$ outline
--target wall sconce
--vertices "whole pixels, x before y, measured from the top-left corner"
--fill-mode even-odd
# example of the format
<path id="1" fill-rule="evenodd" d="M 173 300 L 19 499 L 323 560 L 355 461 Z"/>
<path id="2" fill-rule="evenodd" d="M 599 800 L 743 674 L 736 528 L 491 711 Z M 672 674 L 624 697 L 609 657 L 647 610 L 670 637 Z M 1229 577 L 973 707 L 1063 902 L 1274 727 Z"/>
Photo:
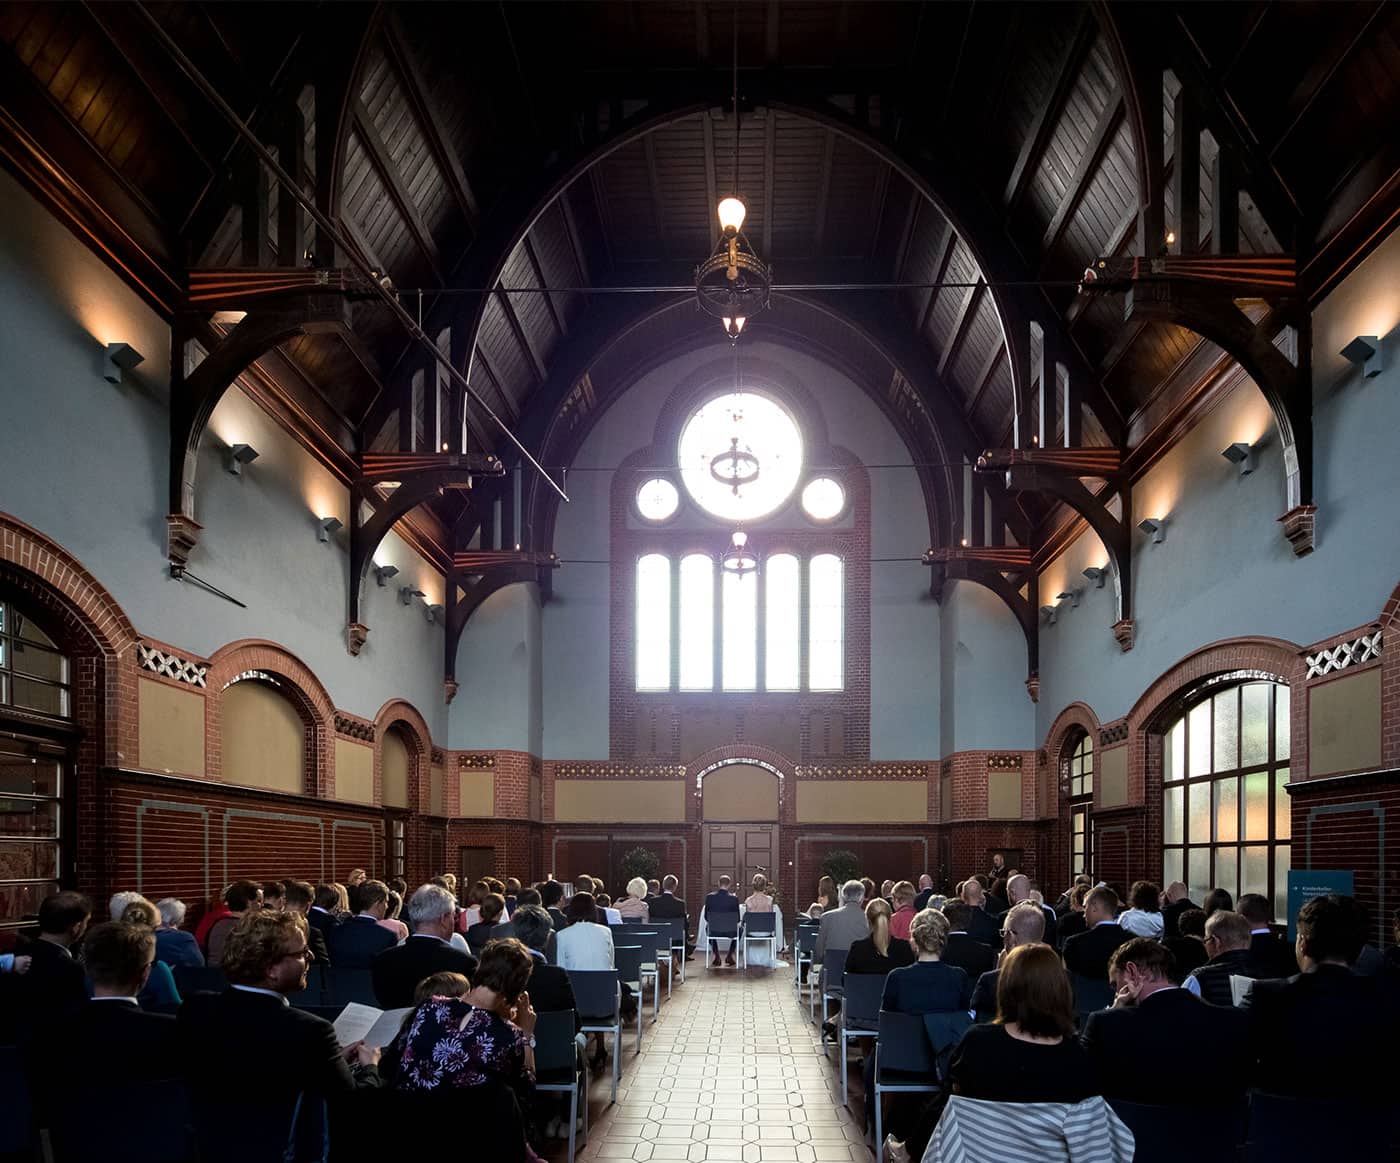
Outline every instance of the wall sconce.
<path id="1" fill-rule="evenodd" d="M 145 357 L 127 343 L 108 343 L 105 347 L 103 378 L 113 384 L 122 384 L 124 372 L 129 371 L 143 363 Z"/>
<path id="2" fill-rule="evenodd" d="M 444 608 L 442 604 L 427 604 L 425 607 L 425 616 L 428 623 L 435 624 L 442 615 Z"/>
<path id="3" fill-rule="evenodd" d="M 1099 567 L 1087 567 L 1082 572 L 1084 577 L 1094 583 L 1094 588 L 1099 589 L 1104 587 L 1106 576 L 1106 569 Z"/>
<path id="4" fill-rule="evenodd" d="M 1361 368 L 1364 378 L 1374 378 L 1384 370 L 1381 341 L 1378 336 L 1356 336 L 1339 353 L 1350 362 Z"/>
<path id="5" fill-rule="evenodd" d="M 1146 518 L 1138 523 L 1138 529 L 1144 533 L 1150 535 L 1152 544 L 1159 544 L 1164 541 L 1167 518 Z"/>
<path id="6" fill-rule="evenodd" d="M 406 606 L 410 605 L 415 597 L 423 597 L 425 592 L 420 589 L 406 585 L 399 587 L 399 599 L 401 603 Z"/>
<path id="7" fill-rule="evenodd" d="M 1078 608 L 1080 600 L 1080 595 L 1081 591 L 1078 589 L 1072 589 L 1063 591 L 1056 595 L 1058 601 L 1069 599 L 1071 608 Z"/>
<path id="8" fill-rule="evenodd" d="M 400 572 L 397 566 L 387 565 L 380 566 L 376 565 L 374 569 L 375 574 L 379 587 L 386 587 L 388 581 L 394 577 Z"/>
<path id="9" fill-rule="evenodd" d="M 1054 625 L 1057 620 L 1058 611 L 1056 606 L 1050 605 L 1040 606 L 1040 612 L 1042 624 L 1049 625 Z"/>
<path id="10" fill-rule="evenodd" d="M 1245 442 L 1234 442 L 1225 448 L 1222 452 L 1223 457 L 1238 467 L 1240 477 L 1254 472 L 1255 464 L 1252 445 Z"/>
<path id="11" fill-rule="evenodd" d="M 251 446 L 245 443 L 237 443 L 230 446 L 228 450 L 226 466 L 228 472 L 233 475 L 241 476 L 243 467 L 258 458 L 259 452 Z"/>
<path id="12" fill-rule="evenodd" d="M 343 523 L 336 517 L 331 516 L 318 518 L 317 526 L 319 542 L 328 542 L 332 534 L 342 529 Z"/>

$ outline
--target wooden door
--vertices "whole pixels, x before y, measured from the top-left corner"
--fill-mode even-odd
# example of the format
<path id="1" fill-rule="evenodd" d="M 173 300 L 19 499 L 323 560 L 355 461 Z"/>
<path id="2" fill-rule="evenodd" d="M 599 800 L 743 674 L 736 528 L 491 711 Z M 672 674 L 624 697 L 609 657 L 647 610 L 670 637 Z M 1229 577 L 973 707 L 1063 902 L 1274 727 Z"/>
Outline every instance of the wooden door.
<path id="1" fill-rule="evenodd" d="M 773 824 L 722 823 L 704 825 L 704 840 L 705 894 L 713 890 L 720 875 L 730 875 L 741 900 L 748 895 L 748 885 L 753 875 L 762 872 L 777 889 L 776 848 L 776 830 Z"/>
<path id="2" fill-rule="evenodd" d="M 491 847 L 468 847 L 464 846 L 459 848 L 459 879 L 458 884 L 459 896 L 464 900 L 472 885 L 478 881 L 495 873 L 495 849 Z"/>

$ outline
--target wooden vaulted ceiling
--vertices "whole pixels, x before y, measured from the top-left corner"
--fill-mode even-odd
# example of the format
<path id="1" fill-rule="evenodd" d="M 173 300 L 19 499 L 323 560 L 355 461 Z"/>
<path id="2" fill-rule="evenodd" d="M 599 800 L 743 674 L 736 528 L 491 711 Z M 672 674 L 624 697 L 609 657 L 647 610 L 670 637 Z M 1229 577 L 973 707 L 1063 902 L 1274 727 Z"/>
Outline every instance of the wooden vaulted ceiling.
<path id="1" fill-rule="evenodd" d="M 713 204 L 736 183 L 750 210 L 745 232 L 783 280 L 914 285 L 869 293 L 863 309 L 918 337 L 932 372 L 916 390 L 941 395 L 966 431 L 950 441 L 965 452 L 1008 443 L 1013 411 L 1011 371 L 993 294 L 985 286 L 930 288 L 920 283 L 977 283 L 988 245 L 1045 285 L 1016 292 L 1053 317 L 1107 393 L 1084 424 L 1085 444 L 1108 444 L 1107 428 L 1125 432 L 1127 451 L 1164 442 L 1220 353 L 1193 333 L 1165 324 L 1124 324 L 1120 300 L 1079 298 L 1072 283 L 1095 256 L 1156 251 L 1137 237 L 1140 196 L 1131 98 L 1162 102 L 1168 207 L 1175 191 L 1170 155 L 1176 91 L 1184 81 L 1208 103 L 1200 149 L 1201 222 L 1209 224 L 1217 130 L 1245 155 L 1252 174 L 1240 201 L 1240 250 L 1265 253 L 1293 248 L 1319 294 L 1395 211 L 1400 158 L 1400 6 L 1391 1 L 1150 5 L 1172 67 L 1161 93 L 1132 92 L 1112 29 L 1141 19 L 1140 5 L 845 2 L 838 0 L 607 0 L 491 5 L 147 4 L 152 14 L 270 146 L 284 145 L 290 109 L 300 112 L 302 184 L 315 192 L 325 58 L 358 59 L 345 104 L 336 214 L 356 251 L 400 288 L 424 289 L 405 301 L 437 330 L 474 324 L 474 297 L 435 295 L 487 270 L 499 278 L 481 308 L 469 364 L 473 386 L 504 421 L 535 431 L 567 350 L 618 309 L 588 287 L 685 283 L 714 240 Z M 155 40 L 134 3 L 6 3 L 0 6 L 0 141 L 7 164 L 71 221 L 160 308 L 173 312 L 188 267 L 237 265 L 248 256 L 244 213 L 265 214 L 264 261 L 275 263 L 279 205 L 269 176 L 258 199 L 249 196 L 246 149 Z M 384 306 L 360 303 L 349 332 L 303 336 L 282 346 L 271 372 L 337 457 L 400 443 L 394 410 L 418 356 Z M 979 201 L 980 235 L 924 194 L 894 151 L 936 156 Z M 567 157 L 593 158 L 543 202 L 531 176 Z M 728 105 L 731 40 L 736 20 L 742 118 L 735 178 L 735 119 Z M 465 409 L 472 444 L 504 452 L 500 435 L 475 406 Z M 432 440 L 432 391 L 418 393 L 414 423 L 419 443 Z M 660 109 L 675 110 L 644 134 L 616 134 Z M 842 126 L 872 126 L 886 147 L 874 150 Z M 444 499 L 439 518 L 454 521 L 465 501 Z M 1032 523 L 1055 516 L 1031 502 Z M 316 246 L 307 222 L 301 249 Z"/>

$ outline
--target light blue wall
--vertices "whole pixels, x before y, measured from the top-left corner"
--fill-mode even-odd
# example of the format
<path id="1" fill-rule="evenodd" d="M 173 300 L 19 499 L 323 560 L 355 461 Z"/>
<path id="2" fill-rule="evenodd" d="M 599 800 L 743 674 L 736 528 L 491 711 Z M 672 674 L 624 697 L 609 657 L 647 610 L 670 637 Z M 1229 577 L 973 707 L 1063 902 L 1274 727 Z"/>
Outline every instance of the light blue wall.
<path id="1" fill-rule="evenodd" d="M 941 657 L 943 697 L 941 712 L 943 754 L 977 749 L 1029 749 L 1035 747 L 1035 709 L 1026 690 L 1026 644 L 1020 627 L 1001 599 L 980 585 L 956 580 L 947 585 L 942 607 Z"/>
<path id="2" fill-rule="evenodd" d="M 371 718 L 389 698 L 403 697 L 419 708 L 440 738 L 446 725 L 441 688 L 442 627 L 427 624 L 421 603 L 408 609 L 370 579 L 363 612 L 372 633 L 359 658 L 349 656 L 345 643 L 348 555 L 344 532 L 329 544 L 317 543 L 314 521 L 317 512 L 349 519 L 346 492 L 248 398 L 232 390 L 218 408 L 200 456 L 196 516 L 205 527 L 189 569 L 248 605 L 242 610 L 193 584 L 170 579 L 165 558 L 168 446 L 168 328 L 95 257 L 5 174 L 0 178 L 0 412 L 5 430 L 0 465 L 0 509 L 38 529 L 80 560 L 113 595 L 140 632 L 205 656 L 232 640 L 251 637 L 277 640 L 314 670 L 339 708 Z M 395 537 L 379 553 L 439 603 L 443 580 Z M 100 358 L 106 341 L 127 341 L 147 358 L 120 388 L 101 379 Z M 262 456 L 238 478 L 224 471 L 222 448 L 234 439 L 252 444 Z"/>
<path id="3" fill-rule="evenodd" d="M 539 587 L 533 582 L 509 585 L 488 597 L 472 616 L 460 641 L 456 668 L 459 690 L 449 711 L 448 746 L 460 749 L 510 749 L 542 754 L 542 632 Z"/>
<path id="4" fill-rule="evenodd" d="M 1247 378 L 1205 417 L 1134 489 L 1137 518 L 1168 513 L 1166 541 L 1158 546 L 1135 534 L 1137 640 L 1133 651 L 1121 654 L 1109 630 L 1113 619 L 1111 589 L 1087 590 L 1078 609 L 1061 611 L 1057 626 L 1041 628 L 1042 691 L 1037 729 L 1042 736 L 1066 704 L 1082 699 L 1106 722 L 1124 715 L 1157 677 L 1198 647 L 1229 637 L 1261 634 L 1304 645 L 1375 620 L 1400 578 L 1400 465 L 1395 442 L 1400 429 L 1400 348 L 1394 329 L 1400 318 L 1400 234 L 1393 234 L 1314 314 L 1315 499 L 1318 506 L 1316 550 L 1296 559 L 1277 522 L 1286 507 L 1280 448 L 1261 394 Z M 1058 594 L 1067 582 L 1083 586 L 1082 568 L 1105 560 L 1098 538 L 1087 533 L 1046 569 L 1041 594 Z M 1386 371 L 1367 381 L 1335 353 L 1355 334 L 1387 334 Z M 1262 435 L 1256 471 L 1243 478 L 1219 453 L 1232 442 Z"/>

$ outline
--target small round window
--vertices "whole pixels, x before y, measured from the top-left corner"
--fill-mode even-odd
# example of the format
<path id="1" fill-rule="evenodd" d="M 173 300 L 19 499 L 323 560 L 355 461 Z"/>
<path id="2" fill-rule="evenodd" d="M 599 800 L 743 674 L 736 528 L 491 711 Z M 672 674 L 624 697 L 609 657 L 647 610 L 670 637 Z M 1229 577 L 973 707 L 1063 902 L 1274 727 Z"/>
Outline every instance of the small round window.
<path id="1" fill-rule="evenodd" d="M 845 491 L 837 481 L 828 477 L 818 477 L 809 482 L 804 488 L 801 495 L 802 508 L 808 517 L 817 521 L 829 521 L 840 515 L 845 508 L 846 500 Z"/>
<path id="2" fill-rule="evenodd" d="M 646 481 L 638 490 L 636 496 L 636 504 L 638 512 L 644 519 L 652 521 L 664 521 L 676 513 L 679 503 L 678 490 L 672 482 L 664 478 L 658 477 Z"/>

